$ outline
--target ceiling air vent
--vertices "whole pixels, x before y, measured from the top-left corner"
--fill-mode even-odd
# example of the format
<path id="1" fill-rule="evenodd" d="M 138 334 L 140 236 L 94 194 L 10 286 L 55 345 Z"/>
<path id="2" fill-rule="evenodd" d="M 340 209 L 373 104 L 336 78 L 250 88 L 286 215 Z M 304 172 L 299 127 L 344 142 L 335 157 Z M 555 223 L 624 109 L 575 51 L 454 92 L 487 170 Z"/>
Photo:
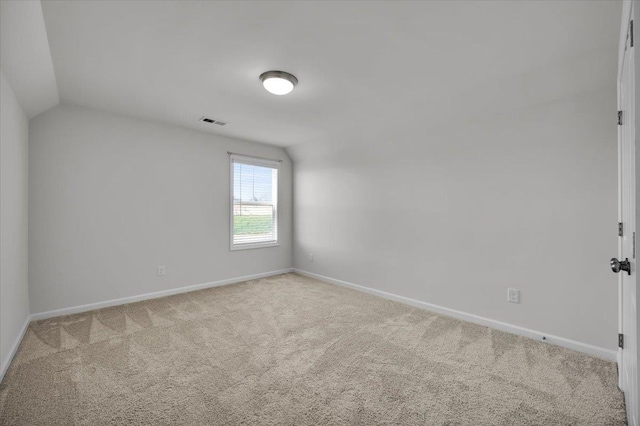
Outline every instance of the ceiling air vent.
<path id="1" fill-rule="evenodd" d="M 211 124 L 215 124 L 220 126 L 224 126 L 228 123 L 219 120 L 215 120 L 207 117 L 201 117 L 199 121 L 200 121 Z"/>

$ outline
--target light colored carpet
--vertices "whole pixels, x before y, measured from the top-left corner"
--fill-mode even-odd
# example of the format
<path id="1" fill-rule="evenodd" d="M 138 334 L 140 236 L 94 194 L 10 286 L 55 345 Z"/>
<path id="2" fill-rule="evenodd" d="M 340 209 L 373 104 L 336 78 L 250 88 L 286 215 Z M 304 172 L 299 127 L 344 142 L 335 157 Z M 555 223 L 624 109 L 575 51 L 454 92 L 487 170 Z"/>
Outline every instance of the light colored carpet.
<path id="1" fill-rule="evenodd" d="M 32 323 L 0 388 L 0 425 L 234 425 L 238 424 L 281 425 L 364 425 L 387 424 L 426 425 L 626 425 L 623 398 L 616 384 L 616 364 L 583 354 L 454 319 L 301 276 L 290 274 Z"/>

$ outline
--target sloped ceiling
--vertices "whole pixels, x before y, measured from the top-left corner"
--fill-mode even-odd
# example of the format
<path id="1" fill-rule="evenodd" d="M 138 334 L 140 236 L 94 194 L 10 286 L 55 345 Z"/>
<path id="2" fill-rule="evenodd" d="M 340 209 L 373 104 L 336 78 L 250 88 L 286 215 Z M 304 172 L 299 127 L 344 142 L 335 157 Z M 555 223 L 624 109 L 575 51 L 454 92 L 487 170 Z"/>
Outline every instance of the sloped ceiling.
<path id="1" fill-rule="evenodd" d="M 55 75 L 40 1 L 32 1 L 2 0 L 0 4 L 0 67 L 27 116 L 31 118 L 58 104 L 59 98 Z"/>
<path id="2" fill-rule="evenodd" d="M 337 144 L 414 125 L 429 126 L 453 116 L 472 115 L 490 108 L 516 108 L 527 102 L 539 102 L 608 84 L 614 72 L 621 2 L 607 1 L 556 1 L 294 2 L 54 1 L 42 3 L 61 100 L 68 103 L 281 146 Z M 257 77 L 271 68 L 295 73 L 301 83 L 291 94 L 280 98 L 264 91 Z M 229 122 L 226 127 L 211 126 L 197 121 L 202 115 Z"/>

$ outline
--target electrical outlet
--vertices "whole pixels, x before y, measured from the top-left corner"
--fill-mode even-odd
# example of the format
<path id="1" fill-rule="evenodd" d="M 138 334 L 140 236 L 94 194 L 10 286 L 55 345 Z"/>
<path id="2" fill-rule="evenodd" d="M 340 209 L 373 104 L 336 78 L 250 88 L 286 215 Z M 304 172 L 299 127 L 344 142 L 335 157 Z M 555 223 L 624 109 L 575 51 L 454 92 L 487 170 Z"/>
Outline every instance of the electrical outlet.
<path id="1" fill-rule="evenodd" d="M 309 262 L 313 262 L 313 255 L 314 254 L 310 253 L 308 255 L 308 260 Z"/>
<path id="2" fill-rule="evenodd" d="M 520 291 L 517 289 L 512 288 L 508 288 L 508 299 L 507 297 L 508 302 L 515 303 L 520 303 Z"/>
<path id="3" fill-rule="evenodd" d="M 157 276 L 164 276 L 165 274 L 165 266 L 163 265 L 157 267 Z"/>

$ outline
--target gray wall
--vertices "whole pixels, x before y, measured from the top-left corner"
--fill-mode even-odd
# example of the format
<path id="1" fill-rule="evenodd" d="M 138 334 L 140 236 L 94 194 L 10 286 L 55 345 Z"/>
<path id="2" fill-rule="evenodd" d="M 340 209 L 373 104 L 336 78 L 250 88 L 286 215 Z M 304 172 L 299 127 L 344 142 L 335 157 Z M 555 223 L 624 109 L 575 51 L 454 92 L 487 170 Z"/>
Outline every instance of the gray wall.
<path id="1" fill-rule="evenodd" d="M 291 267 L 292 178 L 289 158 L 283 149 L 118 116 L 86 109 L 60 105 L 30 121 L 30 208 L 29 263 L 31 311 L 35 313 L 277 270 Z M 279 227 L 281 246 L 230 252 L 229 247 L 229 161 L 228 151 L 284 160 L 279 177 Z M 156 265 L 166 265 L 166 277 L 156 277 Z"/>
<path id="2" fill-rule="evenodd" d="M 2 72 L 0 72 L 0 242 L 0 363 L 2 371 L 29 315 L 28 270 L 28 251 L 27 247 L 28 237 L 28 118 L 18 103 L 13 91 Z"/>
<path id="3" fill-rule="evenodd" d="M 616 92 L 613 80 L 609 87 L 514 110 L 507 105 L 493 114 L 489 108 L 484 114 L 425 129 L 419 127 L 419 115 L 406 124 L 394 123 L 394 131 L 329 149 L 302 146 L 289 149 L 294 164 L 294 267 L 310 272 L 609 349 L 616 349 L 617 317 L 617 279 L 608 268 L 608 259 L 617 254 L 617 174 Z M 507 287 L 521 289 L 521 305 L 506 302 Z M 308 259 L 308 253 L 315 255 L 312 263 Z"/>

